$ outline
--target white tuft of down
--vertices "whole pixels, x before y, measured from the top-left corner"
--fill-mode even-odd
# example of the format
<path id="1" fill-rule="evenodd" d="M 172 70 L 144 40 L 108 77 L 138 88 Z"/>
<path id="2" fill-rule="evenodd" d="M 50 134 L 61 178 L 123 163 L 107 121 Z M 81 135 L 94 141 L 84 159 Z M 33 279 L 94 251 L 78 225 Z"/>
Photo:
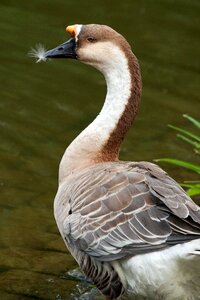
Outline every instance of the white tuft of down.
<path id="1" fill-rule="evenodd" d="M 42 61 L 46 61 L 48 59 L 45 56 L 46 51 L 45 47 L 41 44 L 37 44 L 34 49 L 33 47 L 28 54 L 29 56 L 37 59 L 36 62 L 37 63 Z"/>

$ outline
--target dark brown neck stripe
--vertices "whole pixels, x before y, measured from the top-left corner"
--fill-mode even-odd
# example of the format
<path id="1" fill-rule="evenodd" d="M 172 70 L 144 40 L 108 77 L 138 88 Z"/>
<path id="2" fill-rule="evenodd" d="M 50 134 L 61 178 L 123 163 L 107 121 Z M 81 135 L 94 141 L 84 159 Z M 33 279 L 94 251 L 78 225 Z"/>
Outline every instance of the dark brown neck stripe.
<path id="1" fill-rule="evenodd" d="M 139 105 L 141 96 L 142 89 L 142 85 L 140 69 L 139 64 L 137 59 L 130 49 L 123 49 L 127 58 L 130 72 L 131 76 L 131 94 L 126 105 L 124 110 L 120 117 L 116 126 L 112 132 L 108 139 L 102 148 L 97 160 L 102 161 L 114 161 L 118 159 L 119 152 L 121 144 L 125 136 L 132 124 L 138 110 Z"/>

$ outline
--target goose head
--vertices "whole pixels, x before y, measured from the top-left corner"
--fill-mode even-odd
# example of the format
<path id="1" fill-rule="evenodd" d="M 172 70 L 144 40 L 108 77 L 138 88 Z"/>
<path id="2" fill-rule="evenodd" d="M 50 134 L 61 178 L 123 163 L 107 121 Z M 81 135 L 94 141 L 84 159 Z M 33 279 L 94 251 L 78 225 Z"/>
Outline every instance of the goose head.
<path id="1" fill-rule="evenodd" d="M 70 58 L 79 60 L 84 63 L 91 65 L 104 72 L 106 68 L 113 67 L 118 63 L 120 59 L 120 55 L 125 54 L 132 51 L 131 50 L 130 46 L 123 36 L 108 26 L 104 25 L 92 24 L 87 25 L 75 25 L 69 26 L 65 29 L 72 37 L 66 42 L 60 45 L 55 48 L 48 51 L 44 53 L 44 59 L 53 58 Z"/>

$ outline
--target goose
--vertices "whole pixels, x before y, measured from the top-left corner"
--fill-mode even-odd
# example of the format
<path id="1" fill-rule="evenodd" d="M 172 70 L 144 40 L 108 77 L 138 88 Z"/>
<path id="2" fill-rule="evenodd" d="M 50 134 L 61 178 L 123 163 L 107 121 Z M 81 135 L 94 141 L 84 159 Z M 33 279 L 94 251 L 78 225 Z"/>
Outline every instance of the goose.
<path id="1" fill-rule="evenodd" d="M 61 235 L 67 247 L 87 277 L 91 279 L 107 300 L 120 299 L 129 295 L 130 299 L 164 299 L 173 300 L 178 299 L 193 300 L 200 299 L 200 208 L 171 177 L 157 165 L 149 162 L 119 161 L 119 152 L 122 142 L 136 115 L 140 101 L 142 87 L 140 69 L 137 58 L 133 53 L 129 44 L 123 36 L 108 26 L 95 24 L 83 25 L 76 24 L 65 28 L 71 37 L 68 41 L 49 51 L 41 50 L 35 54 L 39 61 L 54 58 L 69 58 L 78 60 L 94 67 L 104 74 L 107 86 L 107 92 L 104 104 L 100 112 L 91 124 L 78 135 L 67 148 L 61 160 L 59 168 L 59 185 L 54 204 L 54 214 Z"/>

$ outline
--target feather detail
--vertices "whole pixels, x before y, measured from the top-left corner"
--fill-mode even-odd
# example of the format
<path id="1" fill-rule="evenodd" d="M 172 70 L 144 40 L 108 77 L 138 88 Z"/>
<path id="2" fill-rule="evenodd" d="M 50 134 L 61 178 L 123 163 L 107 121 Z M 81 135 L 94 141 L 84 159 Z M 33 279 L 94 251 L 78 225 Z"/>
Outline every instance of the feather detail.
<path id="1" fill-rule="evenodd" d="M 31 48 L 31 49 L 28 54 L 31 57 L 36 58 L 36 63 L 43 61 L 45 61 L 48 59 L 45 56 L 46 51 L 45 47 L 41 44 L 38 44 L 34 47 L 36 48 Z"/>
<path id="2" fill-rule="evenodd" d="M 110 299 L 114 299 L 125 292 L 127 283 L 137 295 L 144 289 L 142 283 L 144 277 L 155 285 L 152 294 L 161 283 L 159 279 L 162 273 L 160 269 L 166 272 L 166 277 L 171 285 L 169 273 L 174 272 L 179 279 L 178 269 L 180 252 L 181 254 L 181 265 L 187 257 L 194 257 L 194 269 L 197 262 L 195 256 L 199 257 L 200 239 L 200 208 L 190 199 L 182 188 L 159 167 L 147 162 L 111 162 L 94 165 L 65 180 L 60 186 L 55 201 L 55 215 L 59 229 L 70 251 L 88 277 L 92 279 L 102 293 Z M 179 296 L 185 293 L 181 290 L 178 297 L 169 299 L 184 299 Z M 199 270 L 195 276 L 195 280 L 199 280 Z M 117 270 L 113 263 L 119 263 Z M 113 287 L 116 281 L 117 286 L 116 291 Z M 145 287 L 149 291 L 147 282 Z M 167 291 L 163 290 L 165 296 Z M 148 271 L 153 274 L 148 275 Z M 140 271 L 142 267 L 142 276 Z"/>

